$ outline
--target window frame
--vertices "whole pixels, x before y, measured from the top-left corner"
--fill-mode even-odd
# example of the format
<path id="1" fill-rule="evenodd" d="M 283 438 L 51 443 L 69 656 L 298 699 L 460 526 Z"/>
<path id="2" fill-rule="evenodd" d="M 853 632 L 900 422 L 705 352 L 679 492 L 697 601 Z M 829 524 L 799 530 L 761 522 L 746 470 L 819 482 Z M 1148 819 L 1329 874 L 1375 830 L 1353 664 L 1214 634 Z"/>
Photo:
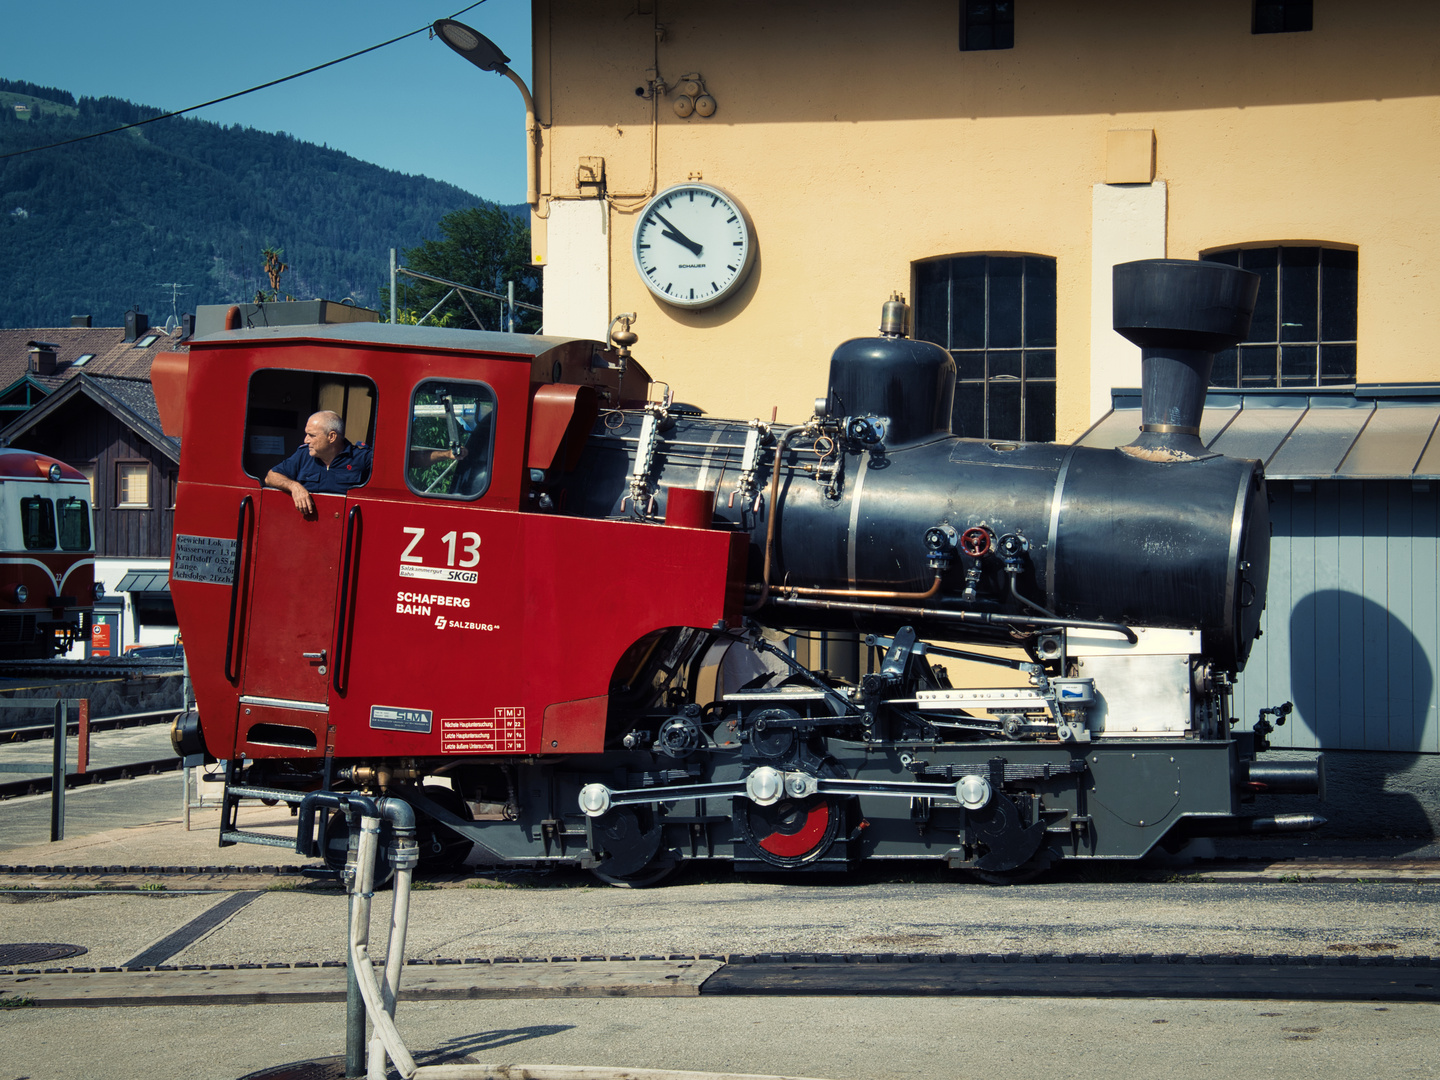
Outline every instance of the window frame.
<path id="1" fill-rule="evenodd" d="M 147 510 L 153 507 L 153 483 L 151 463 L 146 460 L 127 459 L 115 461 L 115 489 L 114 508 L 118 510 Z M 145 499 L 143 503 L 126 501 L 127 489 L 125 478 L 127 469 L 140 469 L 144 471 L 145 483 Z"/>
<path id="2" fill-rule="evenodd" d="M 56 551 L 58 546 L 58 539 L 54 501 L 47 495 L 23 495 L 19 502 L 21 518 L 22 543 L 27 551 Z M 27 518 L 27 505 L 38 504 L 43 508 L 42 515 L 41 530 L 34 543 Z M 49 544 L 44 543 L 47 525 Z"/>
<path id="3" fill-rule="evenodd" d="M 493 486 L 494 477 L 496 429 L 498 425 L 499 397 L 492 385 L 484 380 L 441 377 L 428 377 L 418 381 L 412 388 L 407 409 L 407 421 L 403 469 L 406 486 L 413 494 L 426 499 L 471 502 L 483 499 Z M 417 398 L 425 387 L 440 383 L 452 387 L 474 387 L 488 395 L 490 403 L 485 449 L 486 459 L 485 477 L 482 486 L 474 494 L 439 493 L 417 486 L 415 472 L 409 460 L 415 436 Z M 477 417 L 477 426 L 486 419 Z M 421 446 L 421 450 L 436 448 Z M 481 396 L 477 393 L 477 406 Z"/>
<path id="4" fill-rule="evenodd" d="M 960 52 L 1000 51 L 1014 48 L 1015 11 L 1015 0 L 977 0 L 973 2 L 959 1 L 959 48 Z M 978 7 L 981 2 L 988 8 L 987 19 L 972 19 L 972 8 Z M 1005 12 L 1001 8 L 1008 8 L 1008 19 Z M 989 43 L 980 43 L 983 39 Z"/>
<path id="5" fill-rule="evenodd" d="M 83 552 L 93 550 L 93 531 L 91 525 L 91 504 L 78 496 L 66 496 L 55 501 L 55 519 L 56 545 L 59 550 L 66 552 Z M 78 503 L 80 507 L 80 519 L 83 523 L 84 541 L 81 547 L 66 547 L 63 541 L 64 536 L 61 518 L 61 505 L 71 503 Z"/>
<path id="6" fill-rule="evenodd" d="M 379 416 L 379 388 L 374 377 L 357 372 L 301 368 L 261 367 L 251 372 L 247 380 L 243 426 L 239 458 L 240 471 L 263 484 L 265 476 L 277 465 L 290 457 L 301 444 L 309 417 L 322 410 L 321 398 L 326 381 L 343 386 L 341 401 L 346 441 L 368 445 L 374 452 Z M 293 424 L 257 423 L 256 410 L 272 421 L 289 408 L 273 406 L 277 387 L 263 385 L 265 376 L 274 376 L 284 379 L 309 379 L 309 404 L 297 408 Z M 351 396 L 356 390 L 369 388 L 369 416 L 358 419 L 349 415 L 352 403 Z M 252 440 L 258 427 L 270 433 L 259 437 L 281 439 L 282 451 L 261 453 L 253 449 Z M 368 442 L 354 438 L 355 428 L 362 419 L 364 424 L 363 434 L 370 436 Z M 373 468 L 371 475 L 354 489 L 366 487 L 374 480 Z M 257 404 L 257 382 L 265 393 Z M 178 470 L 174 474 L 178 486 Z"/>
<path id="7" fill-rule="evenodd" d="M 1312 242 L 1258 242 L 1203 250 L 1199 259 L 1243 268 L 1262 275 L 1262 291 L 1256 306 L 1257 313 L 1273 308 L 1275 325 L 1273 338 L 1248 337 L 1236 347 L 1218 352 L 1208 385 L 1223 389 L 1312 389 L 1335 386 L 1354 386 L 1358 378 L 1358 247 Z M 1354 337 L 1326 336 L 1326 329 L 1337 320 L 1333 314 L 1328 318 L 1325 273 L 1327 252 L 1333 257 L 1328 265 L 1337 274 L 1350 273 L 1353 292 L 1342 299 L 1341 325 L 1353 330 Z M 1285 271 L 1289 264 L 1293 274 L 1306 269 L 1301 260 L 1311 252 L 1315 253 L 1313 303 L 1297 315 L 1294 304 L 1303 294 L 1287 290 Z M 1313 351 L 1313 377 L 1303 382 L 1286 373 L 1287 351 L 1293 360 L 1302 350 Z M 1266 349 L 1274 349 L 1272 376 L 1260 381 L 1246 375 L 1246 363 Z M 1341 357 L 1348 350 L 1349 358 L 1338 375 L 1325 375 L 1326 350 Z M 1286 329 L 1306 326 L 1295 318 L 1313 321 L 1314 336 L 1302 338 Z M 1273 297 L 1266 298 L 1265 276 L 1272 271 L 1269 254 L 1273 253 Z M 1353 258 L 1355 265 L 1348 268 L 1344 256 Z M 1257 258 L 1267 256 L 1264 265 L 1256 265 Z M 1292 318 L 1285 318 L 1288 301 Z M 1294 255 L 1287 265 L 1286 252 Z M 1336 297 L 1328 299 L 1333 308 Z M 1245 266 L 1248 254 L 1252 265 Z"/>
<path id="8" fill-rule="evenodd" d="M 956 360 L 957 372 L 955 396 L 951 417 L 951 432 L 962 437 L 1010 441 L 1054 442 L 1058 428 L 1057 318 L 1058 304 L 1055 282 L 1059 263 L 1055 257 L 1031 252 L 967 252 L 916 261 L 912 266 L 915 338 L 940 345 Z M 970 282 L 980 281 L 982 290 L 982 345 L 956 345 L 957 272 L 966 260 L 984 259 L 984 275 L 963 279 Z M 1014 336 L 1018 344 L 1007 344 L 992 335 L 994 307 L 992 280 L 999 277 L 991 260 L 1019 260 L 1020 299 Z M 925 317 L 924 267 L 947 266 L 944 321 L 945 341 L 926 333 L 936 322 Z M 992 405 L 1002 387 L 1016 385 L 1018 394 L 1018 433 L 992 430 Z M 1049 317 L 1034 328 L 1029 309 L 1034 284 L 1049 284 Z M 972 431 L 960 422 L 972 408 L 977 386 L 980 400 L 980 432 Z M 995 359 L 1017 358 L 1019 375 L 998 371 L 992 372 L 992 353 Z M 1048 397 L 1042 416 L 1036 419 L 1031 413 L 1037 391 Z M 1047 273 L 1031 275 L 1030 261 L 1046 266 Z M 980 377 L 973 375 L 976 356 L 982 365 Z M 1028 340 L 1033 328 L 1039 331 L 1039 341 Z"/>

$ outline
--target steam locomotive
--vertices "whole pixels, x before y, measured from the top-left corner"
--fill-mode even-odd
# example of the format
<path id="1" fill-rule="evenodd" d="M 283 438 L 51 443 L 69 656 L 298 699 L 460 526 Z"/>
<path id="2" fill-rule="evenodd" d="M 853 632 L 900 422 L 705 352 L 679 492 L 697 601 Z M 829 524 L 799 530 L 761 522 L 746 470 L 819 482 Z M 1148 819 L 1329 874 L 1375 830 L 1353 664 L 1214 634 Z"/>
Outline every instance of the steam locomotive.
<path id="1" fill-rule="evenodd" d="M 885 305 L 880 336 L 841 344 L 812 417 L 793 425 L 713 419 L 660 393 L 630 351 L 637 338 L 623 319 L 609 343 L 378 324 L 261 328 L 230 327 L 157 362 L 152 376 L 167 429 L 183 436 L 171 583 L 199 708 L 176 723 L 176 748 L 227 762 L 221 842 L 295 843 L 341 866 L 351 834 L 335 793 L 384 793 L 410 801 L 421 819 L 422 868 L 450 869 L 473 851 L 492 863 L 579 865 L 618 885 L 652 884 L 688 859 L 730 859 L 738 869 L 839 871 L 869 859 L 934 859 L 992 880 L 1016 880 L 1063 858 L 1132 859 L 1197 834 L 1316 826 L 1314 815 L 1244 816 L 1253 794 L 1318 791 L 1319 762 L 1261 764 L 1269 722 L 1237 731 L 1230 686 L 1257 635 L 1266 592 L 1269 524 L 1262 466 L 1208 453 L 1197 434 L 1212 355 L 1244 337 L 1257 290 L 1255 275 L 1219 264 L 1155 260 L 1116 267 L 1116 329 L 1142 347 L 1144 428 L 1120 450 L 960 438 L 948 431 L 956 368 L 944 349 L 906 337 L 904 304 Z M 373 473 L 343 496 L 316 494 L 311 515 L 259 480 L 297 444 L 307 417 L 322 408 L 342 415 L 349 438 L 373 447 Z M 298 839 L 239 830 L 235 808 L 244 796 L 298 802 Z"/>
<path id="2" fill-rule="evenodd" d="M 99 591 L 94 580 L 94 548 L 91 530 L 90 487 L 87 478 L 75 468 L 43 454 L 9 447 L 0 449 L 0 660 L 47 660 L 66 651 L 88 634 L 90 615 Z"/>

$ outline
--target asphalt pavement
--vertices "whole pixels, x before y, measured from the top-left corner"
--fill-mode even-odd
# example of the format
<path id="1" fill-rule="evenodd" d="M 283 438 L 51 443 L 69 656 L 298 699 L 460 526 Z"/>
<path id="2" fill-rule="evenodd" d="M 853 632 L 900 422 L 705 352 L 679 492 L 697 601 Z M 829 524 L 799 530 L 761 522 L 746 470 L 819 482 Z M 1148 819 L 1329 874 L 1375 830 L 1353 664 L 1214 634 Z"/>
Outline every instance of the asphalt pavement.
<path id="1" fill-rule="evenodd" d="M 1222 1071 L 1279 1076 L 1427 1077 L 1440 1075 L 1440 1034 L 1434 1003 L 1395 997 L 1321 1002 L 1315 993 L 1223 1000 L 1170 986 L 1138 998 L 1095 988 L 1096 969 L 1055 967 L 1051 992 L 743 993 L 698 993 L 714 975 L 692 958 L 708 954 L 719 973 L 755 955 L 814 960 L 820 954 L 929 960 L 929 971 L 1009 967 L 1070 956 L 1117 961 L 1175 956 L 1199 965 L 1244 961 L 1251 967 L 1205 971 L 1211 986 L 1261 973 L 1263 957 L 1311 958 L 1329 981 L 1397 973 L 1422 995 L 1440 974 L 1439 876 L 1426 843 L 1335 844 L 1312 838 L 1274 846 L 1218 846 L 1203 857 L 1007 888 L 977 885 L 935 868 L 867 872 L 850 878 L 736 876 L 723 867 L 694 873 L 671 887 L 640 891 L 602 887 L 578 872 L 472 872 L 425 884 L 414 893 L 407 956 L 435 966 L 407 968 L 408 986 L 455 971 L 479 1000 L 402 1000 L 399 1026 L 411 1046 L 436 1058 L 700 1070 L 835 1078 L 915 1077 L 976 1071 L 999 1077 L 1214 1077 Z M 98 969 L 148 961 L 132 1000 L 148 1002 L 186 977 L 229 989 L 340 977 L 347 899 L 334 883 L 297 872 L 308 861 L 281 848 L 216 847 L 216 810 L 195 808 L 185 831 L 178 772 L 70 791 L 65 841 L 46 844 L 47 796 L 0 801 L 0 945 L 66 943 L 87 951 L 11 975 L 0 989 L 0 1080 L 95 1077 L 237 1077 L 282 1063 L 330 1058 L 343 1051 L 343 1006 L 312 992 L 288 1004 L 25 1006 L 24 984 L 113 986 Z M 286 827 L 286 807 L 246 807 L 244 828 Z M 585 956 L 670 957 L 649 977 L 628 962 L 566 964 Z M 389 896 L 377 897 L 374 936 L 383 937 Z M 38 975 L 64 967 L 97 969 L 96 974 Z M 531 957 L 534 964 L 471 963 Z M 772 968 L 790 978 L 803 964 Z"/>

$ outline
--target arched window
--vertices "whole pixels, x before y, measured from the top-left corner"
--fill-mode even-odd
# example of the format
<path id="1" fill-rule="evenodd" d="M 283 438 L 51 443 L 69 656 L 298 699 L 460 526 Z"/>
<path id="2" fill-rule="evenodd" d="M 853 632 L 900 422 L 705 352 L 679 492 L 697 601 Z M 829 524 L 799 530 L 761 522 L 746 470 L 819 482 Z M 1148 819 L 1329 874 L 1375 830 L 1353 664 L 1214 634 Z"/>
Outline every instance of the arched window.
<path id="1" fill-rule="evenodd" d="M 1201 255 L 1203 260 L 1221 262 L 1258 273 L 1261 281 L 1249 338 L 1237 348 L 1217 354 L 1210 385 L 1221 387 L 1311 387 L 1354 384 L 1356 380 L 1357 251 L 1313 246 L 1277 246 L 1212 251 Z"/>
<path id="2" fill-rule="evenodd" d="M 1053 441 L 1056 428 L 1056 260 L 1045 256 L 979 254 L 915 263 L 915 337 L 944 346 L 957 361 L 957 380 L 951 427 L 955 434 L 969 437 Z"/>

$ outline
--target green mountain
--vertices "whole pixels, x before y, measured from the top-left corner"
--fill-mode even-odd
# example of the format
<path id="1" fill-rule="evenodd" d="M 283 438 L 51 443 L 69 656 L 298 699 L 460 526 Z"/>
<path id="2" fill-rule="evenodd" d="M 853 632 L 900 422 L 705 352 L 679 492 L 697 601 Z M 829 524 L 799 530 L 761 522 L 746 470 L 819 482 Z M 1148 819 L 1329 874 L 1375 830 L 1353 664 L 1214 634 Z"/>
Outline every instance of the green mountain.
<path id="1" fill-rule="evenodd" d="M 437 236 L 442 215 L 489 203 L 453 185 L 385 169 L 285 135 L 185 118 L 174 118 L 85 142 L 0 160 L 0 328 L 65 326 L 73 315 L 92 314 L 96 325 L 121 325 L 124 311 L 135 306 L 161 324 L 172 312 L 172 282 L 187 286 L 178 293 L 179 312 L 204 304 L 246 302 L 268 287 L 261 250 L 280 247 L 289 266 L 280 290 L 299 299 L 324 298 L 379 308 L 391 247 L 404 251 Z M 78 98 L 63 91 L 0 78 L 0 156 L 141 120 L 162 111 L 114 98 Z"/>

